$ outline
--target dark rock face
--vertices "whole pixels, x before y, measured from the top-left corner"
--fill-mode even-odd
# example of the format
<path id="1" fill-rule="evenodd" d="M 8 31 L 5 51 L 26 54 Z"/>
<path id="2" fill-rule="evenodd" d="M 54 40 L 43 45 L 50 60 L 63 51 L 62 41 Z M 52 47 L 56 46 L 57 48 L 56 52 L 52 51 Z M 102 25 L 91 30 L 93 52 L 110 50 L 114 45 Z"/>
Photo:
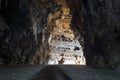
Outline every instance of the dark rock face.
<path id="1" fill-rule="evenodd" d="M 0 17 L 0 23 L 3 23 L 1 24 L 0 25 L 0 64 L 28 64 L 26 63 L 32 64 L 39 63 L 41 59 L 39 58 L 40 53 L 39 51 L 42 40 L 42 35 L 46 33 L 44 31 L 44 33 L 42 32 L 45 27 L 47 24 L 47 18 L 50 8 L 54 6 L 54 3 L 52 6 L 51 3 L 53 3 L 48 0 L 41 0 L 43 1 L 35 0 L 0 0 L 0 15 L 3 15 L 1 16 Z"/>
<path id="2" fill-rule="evenodd" d="M 120 5 L 119 6 L 120 2 L 119 0 L 85 0 L 81 0 L 73 2 L 69 2 L 69 6 L 71 7 L 71 11 L 74 17 L 72 23 L 74 31 L 76 31 L 76 33 L 80 33 L 83 38 L 84 38 L 84 54 L 86 57 L 86 61 L 88 65 L 94 65 L 98 67 L 105 67 L 110 66 L 114 68 L 120 68 L 120 24 L 119 19 L 120 21 L 119 13 L 120 13 L 119 9 Z M 72 7 L 73 5 L 74 7 L 74 8 Z"/>
<path id="3" fill-rule="evenodd" d="M 9 30 L 10 34 L 9 38 L 10 37 L 8 44 L 9 47 L 5 50 L 7 51 L 10 50 L 10 56 L 11 54 L 15 57 L 14 58 L 10 57 L 10 58 L 15 60 L 12 60 L 16 62 L 9 61 L 8 63 L 11 64 L 24 64 L 27 60 L 26 54 L 28 56 L 29 56 L 31 51 L 33 47 L 34 46 L 35 46 L 34 36 L 31 27 L 32 29 L 32 19 L 31 21 L 32 17 L 30 15 L 30 5 L 28 0 L 24 1 L 16 0 L 8 1 L 10 0 L 2 0 L 1 5 L 3 6 L 3 10 L 2 8 L 1 13 L 5 19 L 10 29 Z M 5 60 L 6 62 L 6 59 Z"/>
<path id="4" fill-rule="evenodd" d="M 29 64 L 46 63 L 46 59 L 50 56 L 48 56 L 49 50 L 48 39 L 50 34 L 52 30 L 50 26 L 54 27 L 54 18 L 57 18 L 57 9 L 59 9 L 58 5 L 57 5 L 55 0 L 0 0 L 0 64 Z M 67 0 L 69 8 L 70 6 L 73 19 L 72 17 L 71 29 L 72 28 L 73 29 L 76 36 L 76 37 L 80 36 L 79 42 L 80 40 L 84 49 L 84 54 L 86 58 L 86 61 L 87 65 L 94 65 L 98 67 L 105 67 L 120 68 L 120 24 L 119 19 L 120 21 L 119 13 L 120 1 L 118 0 Z M 42 40 L 43 36 L 44 38 L 43 43 Z"/>

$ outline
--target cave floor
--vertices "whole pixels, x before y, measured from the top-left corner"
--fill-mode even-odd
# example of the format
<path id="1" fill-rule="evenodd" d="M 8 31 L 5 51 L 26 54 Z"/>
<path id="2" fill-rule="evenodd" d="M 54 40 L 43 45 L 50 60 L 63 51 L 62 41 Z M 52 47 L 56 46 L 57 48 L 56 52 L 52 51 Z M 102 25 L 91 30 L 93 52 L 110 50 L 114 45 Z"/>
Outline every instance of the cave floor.
<path id="1" fill-rule="evenodd" d="M 48 65 L 50 66 L 44 65 L 45 66 L 41 65 L 38 65 L 34 66 L 24 66 L 8 67 L 0 67 L 0 80 L 120 80 L 120 71 L 118 71 L 107 69 L 97 69 L 83 66 L 71 65 L 58 65 L 60 66 L 54 65 Z"/>

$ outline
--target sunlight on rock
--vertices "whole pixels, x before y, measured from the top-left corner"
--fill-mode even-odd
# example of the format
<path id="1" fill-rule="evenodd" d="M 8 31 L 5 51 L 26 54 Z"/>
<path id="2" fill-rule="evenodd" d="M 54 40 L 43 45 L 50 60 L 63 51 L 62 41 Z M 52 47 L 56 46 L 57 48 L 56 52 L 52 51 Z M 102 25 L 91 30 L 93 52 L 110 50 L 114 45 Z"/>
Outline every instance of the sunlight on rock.
<path id="1" fill-rule="evenodd" d="M 53 30 L 53 31 L 49 37 L 48 41 L 50 46 L 51 52 L 50 51 L 50 56 L 48 62 L 48 64 L 65 64 L 70 65 L 74 64 L 75 66 L 75 64 L 80 65 L 85 65 L 86 63 L 85 58 L 83 54 L 83 47 L 82 49 L 81 45 L 77 39 L 75 39 L 74 34 L 70 27 L 72 16 L 70 12 L 70 8 L 68 6 L 67 8 L 66 1 L 64 0 L 57 0 L 58 5 L 62 5 L 60 9 L 60 10 L 55 13 L 50 17 L 47 19 L 50 20 L 49 23 L 51 22 L 52 19 L 56 19 L 53 21 L 55 22 L 55 26 Z M 61 12 L 61 14 L 56 14 L 59 12 Z M 59 16 L 59 18 L 55 18 L 57 17 Z"/>

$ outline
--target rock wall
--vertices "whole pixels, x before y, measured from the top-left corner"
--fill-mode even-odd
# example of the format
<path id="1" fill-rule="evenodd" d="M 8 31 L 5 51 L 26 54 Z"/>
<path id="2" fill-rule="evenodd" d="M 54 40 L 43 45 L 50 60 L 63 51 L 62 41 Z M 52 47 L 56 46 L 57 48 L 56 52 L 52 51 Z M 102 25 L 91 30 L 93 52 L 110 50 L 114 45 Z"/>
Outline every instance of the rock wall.
<path id="1" fill-rule="evenodd" d="M 120 2 L 119 0 L 75 0 L 74 2 L 72 1 L 68 1 L 70 7 L 73 15 L 72 24 L 73 31 L 77 33 L 75 34 L 80 34 L 83 38 L 84 55 L 86 56 L 86 61 L 87 65 L 93 65 L 97 67 L 105 67 L 120 68 L 120 24 L 119 19 L 120 21 L 119 13 L 120 13 L 119 9 L 120 5 L 119 6 Z M 81 30 L 83 32 L 78 32 Z"/>
<path id="2" fill-rule="evenodd" d="M 46 60 L 46 53 L 44 52 L 44 55 L 42 55 L 43 53 L 40 49 L 44 50 L 42 49 L 44 48 L 48 50 L 49 49 L 44 47 L 47 45 L 48 46 L 47 42 L 47 38 L 49 35 L 50 34 L 46 35 L 50 30 L 44 28 L 47 26 L 47 18 L 50 11 L 51 13 L 54 9 L 55 5 L 54 6 L 54 1 L 44 0 L 0 0 L 0 38 L 0 64 L 3 65 L 7 65 L 24 64 L 31 64 L 44 63 L 44 60 Z M 42 43 L 42 39 L 44 33 L 45 37 L 44 46 Z M 45 57 L 41 59 L 41 56 L 44 56 L 45 56 Z M 42 30 L 45 29 L 44 31 Z"/>
<path id="3" fill-rule="evenodd" d="M 54 20 L 54 19 L 59 17 L 60 16 L 56 16 L 61 12 L 56 12 L 59 11 L 59 6 L 61 6 L 63 0 L 61 0 L 61 3 L 57 4 L 58 0 L 5 0 L 0 0 L 0 53 L 0 65 L 5 65 L 10 64 L 8 65 L 19 64 L 36 64 L 38 63 L 45 64 L 49 56 L 48 54 L 49 52 L 48 38 L 55 25 Z M 71 27 L 74 31 L 75 37 L 79 37 L 80 36 L 79 40 L 82 45 L 84 49 L 84 54 L 86 58 L 86 61 L 87 65 L 94 65 L 98 67 L 105 67 L 120 68 L 120 24 L 119 19 L 120 21 L 119 13 L 120 1 L 118 0 L 66 0 L 69 7 L 72 15 L 72 20 Z"/>

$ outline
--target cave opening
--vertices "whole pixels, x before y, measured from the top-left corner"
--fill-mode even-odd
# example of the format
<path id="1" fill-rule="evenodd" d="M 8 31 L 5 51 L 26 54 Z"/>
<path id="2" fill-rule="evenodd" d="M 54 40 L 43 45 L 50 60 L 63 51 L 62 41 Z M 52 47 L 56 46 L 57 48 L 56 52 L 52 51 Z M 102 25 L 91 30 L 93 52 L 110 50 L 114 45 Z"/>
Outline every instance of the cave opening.
<path id="1" fill-rule="evenodd" d="M 65 64 L 70 65 L 86 65 L 86 61 L 84 56 L 83 47 L 79 41 L 78 39 L 80 39 L 80 36 L 75 37 L 75 32 L 71 29 L 72 15 L 70 9 L 67 4 L 66 0 L 55 0 L 57 1 L 57 5 L 60 5 L 59 9 L 58 7 L 57 10 L 53 13 L 49 14 L 48 18 L 48 22 L 49 26 L 50 26 L 53 27 L 51 33 L 50 31 L 50 35 L 48 41 L 50 49 L 49 57 L 47 65 L 48 64 L 54 64 L 67 65 Z M 54 27 L 52 26 L 51 25 L 51 24 L 53 25 L 54 23 Z"/>
<path id="2" fill-rule="evenodd" d="M 79 41 L 77 40 L 79 39 L 75 39 L 74 36 L 73 32 L 72 30 L 67 28 L 68 29 L 62 28 L 61 27 L 63 26 L 58 26 L 60 27 L 55 27 L 54 30 L 50 36 L 48 41 L 50 46 L 50 56 L 48 62 L 48 64 L 64 64 L 71 65 L 69 64 L 76 65 L 74 64 L 79 65 L 84 65 L 86 64 L 84 55 L 83 54 L 83 49 Z M 64 32 L 67 31 L 69 32 Z M 62 29 L 59 29 L 60 28 Z"/>
<path id="3" fill-rule="evenodd" d="M 120 1 L 118 0 L 111 0 L 107 1 L 103 0 L 0 0 L 0 55 L 0 65 L 9 65 L 38 64 L 43 64 L 54 63 L 49 61 L 53 58 L 50 56 L 54 56 L 54 50 L 56 51 L 58 50 L 63 51 L 64 54 L 60 54 L 59 59 L 61 55 L 66 57 L 65 53 L 70 51 L 82 53 L 83 56 L 85 56 L 85 62 L 87 66 L 104 67 L 119 68 L 120 64 L 120 31 L 119 14 L 118 16 L 119 10 L 119 5 Z M 63 58 L 61 58 L 61 60 L 60 65 L 64 63 Z M 57 60 L 57 65 L 60 60 Z M 56 53 L 59 54 L 59 51 Z M 54 58 L 52 59 L 54 60 L 56 59 Z M 71 58 L 74 56 L 70 57 Z"/>

